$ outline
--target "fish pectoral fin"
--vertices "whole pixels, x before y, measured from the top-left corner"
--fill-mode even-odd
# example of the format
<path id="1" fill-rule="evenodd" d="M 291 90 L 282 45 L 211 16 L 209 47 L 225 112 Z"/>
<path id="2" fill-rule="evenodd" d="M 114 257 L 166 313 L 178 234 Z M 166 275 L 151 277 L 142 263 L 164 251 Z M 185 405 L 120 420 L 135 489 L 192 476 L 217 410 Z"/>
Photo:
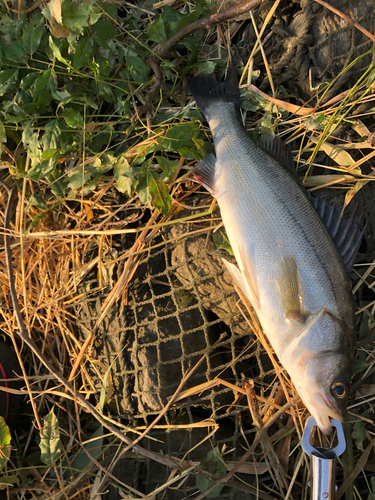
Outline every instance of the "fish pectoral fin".
<path id="1" fill-rule="evenodd" d="M 216 157 L 211 153 L 206 156 L 204 160 L 200 160 L 197 165 L 196 169 L 194 173 L 194 178 L 201 184 L 214 196 L 215 174 Z"/>
<path id="2" fill-rule="evenodd" d="M 249 252 L 245 252 L 244 247 L 240 245 L 239 249 L 240 265 L 242 268 L 242 272 L 250 293 L 252 297 L 251 301 L 253 306 L 259 308 L 260 306 L 259 293 L 257 285 L 256 273 L 255 268 L 253 261 L 250 256 Z"/>
<path id="3" fill-rule="evenodd" d="M 223 261 L 227 269 L 231 275 L 235 285 L 239 288 L 244 295 L 250 300 L 252 306 L 256 308 L 260 307 L 259 297 L 256 289 L 252 286 L 252 281 L 247 278 L 245 274 L 240 271 L 236 266 L 228 262 L 226 259 L 222 258 Z"/>
<path id="4" fill-rule="evenodd" d="M 332 318 L 330 314 L 326 308 L 322 307 L 321 309 L 316 312 L 307 314 L 306 312 L 305 315 L 305 322 L 307 326 L 307 328 L 310 328 L 318 321 L 323 317 L 326 317 L 331 318 L 329 321 L 332 321 Z"/>
<path id="5" fill-rule="evenodd" d="M 306 313 L 304 307 L 302 289 L 299 272 L 295 258 L 291 254 L 282 258 L 280 265 L 280 273 L 277 284 L 284 313 L 286 318 L 304 324 L 306 320 Z"/>

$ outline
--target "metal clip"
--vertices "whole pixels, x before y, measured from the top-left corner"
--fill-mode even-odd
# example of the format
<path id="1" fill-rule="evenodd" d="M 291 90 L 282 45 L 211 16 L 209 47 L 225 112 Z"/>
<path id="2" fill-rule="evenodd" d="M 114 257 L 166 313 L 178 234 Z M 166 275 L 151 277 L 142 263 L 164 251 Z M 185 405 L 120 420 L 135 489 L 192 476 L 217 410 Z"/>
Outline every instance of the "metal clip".
<path id="1" fill-rule="evenodd" d="M 341 455 L 346 450 L 346 443 L 342 423 L 334 419 L 331 419 L 331 425 L 336 428 L 338 443 L 336 447 L 329 449 L 322 447 L 314 448 L 310 443 L 310 437 L 313 426 L 317 426 L 316 420 L 311 415 L 306 422 L 301 444 L 303 449 L 311 458 L 311 500 L 333 500 L 335 493 L 335 484 L 336 462 L 337 457 Z"/>

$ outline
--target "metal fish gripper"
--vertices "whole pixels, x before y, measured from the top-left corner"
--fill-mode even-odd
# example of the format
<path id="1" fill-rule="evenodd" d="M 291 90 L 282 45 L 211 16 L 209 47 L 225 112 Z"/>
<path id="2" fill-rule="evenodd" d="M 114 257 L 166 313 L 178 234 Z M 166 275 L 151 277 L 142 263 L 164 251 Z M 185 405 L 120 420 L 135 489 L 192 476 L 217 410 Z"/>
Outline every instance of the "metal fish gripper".
<path id="1" fill-rule="evenodd" d="M 301 444 L 303 449 L 311 458 L 311 479 L 310 483 L 311 495 L 311 500 L 333 500 L 335 495 L 336 483 L 335 477 L 336 475 L 336 466 L 337 458 L 346 450 L 346 442 L 342 423 L 334 419 L 330 419 L 332 427 L 336 428 L 338 443 L 336 447 L 330 449 L 322 447 L 313 447 L 310 443 L 310 439 L 312 428 L 317 425 L 315 418 L 310 415 L 306 422 Z"/>

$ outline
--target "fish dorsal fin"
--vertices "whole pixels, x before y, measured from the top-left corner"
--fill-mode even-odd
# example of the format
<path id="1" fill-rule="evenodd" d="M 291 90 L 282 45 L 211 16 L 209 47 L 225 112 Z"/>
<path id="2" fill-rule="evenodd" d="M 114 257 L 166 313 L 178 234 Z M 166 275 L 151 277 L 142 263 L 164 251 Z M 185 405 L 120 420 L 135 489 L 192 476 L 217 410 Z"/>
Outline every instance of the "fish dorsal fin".
<path id="1" fill-rule="evenodd" d="M 308 193 L 310 201 L 314 207 L 328 231 L 332 239 L 336 246 L 344 264 L 349 272 L 352 268 L 354 260 L 360 246 L 364 230 L 361 226 L 361 215 L 358 215 L 354 210 L 349 217 L 343 216 L 341 207 L 337 206 L 334 202 L 328 200 L 324 197 L 315 197 Z"/>
<path id="2" fill-rule="evenodd" d="M 297 173 L 295 168 L 292 154 L 290 146 L 286 144 L 282 139 L 278 137 L 274 137 L 269 134 L 263 134 L 257 139 L 256 144 L 271 156 L 292 174 L 297 177 Z"/>
<path id="3" fill-rule="evenodd" d="M 206 156 L 204 160 L 198 161 L 196 169 L 194 173 L 194 178 L 199 182 L 212 194 L 214 194 L 215 177 L 215 173 L 216 157 L 211 153 Z"/>
<path id="4" fill-rule="evenodd" d="M 284 313 L 284 314 L 287 319 L 294 320 L 302 324 L 306 321 L 306 314 L 304 309 L 302 289 L 299 272 L 295 258 L 291 254 L 282 258 L 280 265 L 280 273 L 277 284 Z"/>

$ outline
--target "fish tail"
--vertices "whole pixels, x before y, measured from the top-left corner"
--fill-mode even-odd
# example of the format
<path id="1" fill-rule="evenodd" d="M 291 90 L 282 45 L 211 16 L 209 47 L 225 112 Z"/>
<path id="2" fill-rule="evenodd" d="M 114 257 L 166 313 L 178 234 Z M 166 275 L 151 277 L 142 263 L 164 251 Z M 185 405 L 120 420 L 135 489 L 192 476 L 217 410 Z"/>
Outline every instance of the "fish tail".
<path id="1" fill-rule="evenodd" d="M 208 108 L 217 101 L 232 103 L 234 106 L 237 112 L 239 112 L 240 106 L 240 96 L 238 86 L 237 72 L 235 66 L 232 64 L 228 67 L 226 79 L 222 82 L 218 82 L 207 76 L 198 76 L 191 79 L 187 82 L 187 86 L 194 98 L 198 106 L 208 119 Z"/>

